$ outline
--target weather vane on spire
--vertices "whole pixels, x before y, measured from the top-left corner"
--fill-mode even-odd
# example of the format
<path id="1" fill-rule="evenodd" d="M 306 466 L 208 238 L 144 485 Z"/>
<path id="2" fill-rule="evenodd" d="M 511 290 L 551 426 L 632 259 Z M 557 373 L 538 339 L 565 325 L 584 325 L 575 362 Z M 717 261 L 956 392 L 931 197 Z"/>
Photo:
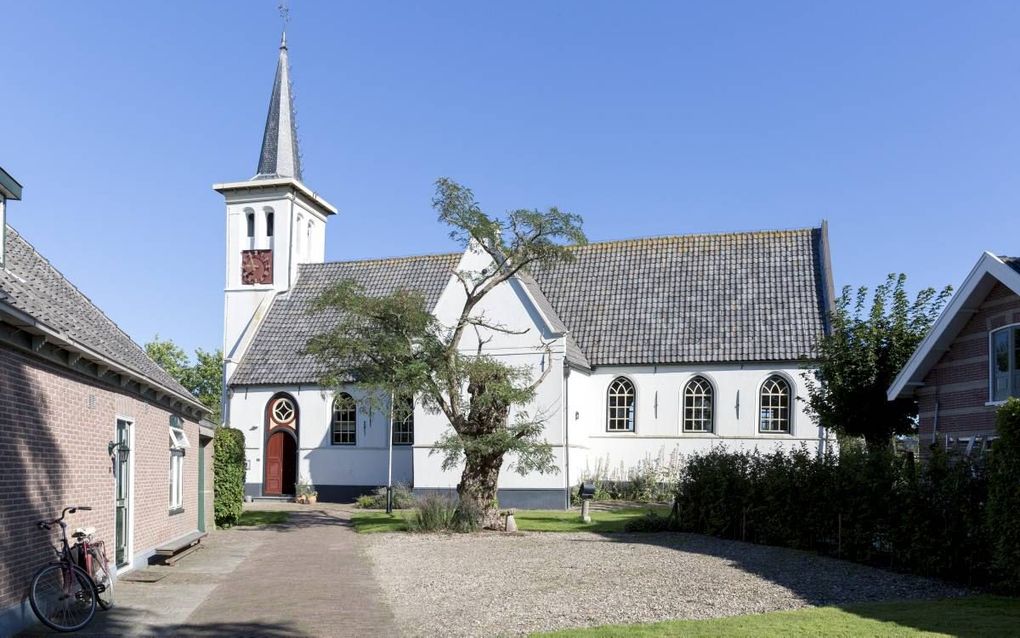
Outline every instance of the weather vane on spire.
<path id="1" fill-rule="evenodd" d="M 286 49 L 286 29 L 289 22 L 289 8 L 287 0 L 283 0 L 278 4 L 278 8 L 281 18 L 283 27 L 282 29 L 281 48 Z"/>

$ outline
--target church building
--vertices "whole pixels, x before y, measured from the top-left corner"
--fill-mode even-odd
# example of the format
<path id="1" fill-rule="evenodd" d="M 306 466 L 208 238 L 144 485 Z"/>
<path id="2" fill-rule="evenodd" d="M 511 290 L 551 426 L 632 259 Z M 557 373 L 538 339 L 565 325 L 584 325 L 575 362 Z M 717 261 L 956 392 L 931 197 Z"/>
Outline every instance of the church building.
<path id="1" fill-rule="evenodd" d="M 536 268 L 502 285 L 486 297 L 477 312 L 514 330 L 482 335 L 486 353 L 546 375 L 528 412 L 545 416 L 545 437 L 554 452 L 559 472 L 521 476 L 505 465 L 499 480 L 499 502 L 506 507 L 567 508 L 570 489 L 597 466 L 631 468 L 656 457 L 705 451 L 715 446 L 767 450 L 805 446 L 821 452 L 829 438 L 805 410 L 804 368 L 825 330 L 834 297 L 826 227 L 739 233 L 684 235 L 600 242 L 574 248 L 575 261 Z M 314 358 L 303 353 L 310 338 L 329 328 L 329 315 L 308 313 L 311 302 L 332 285 L 352 279 L 370 293 L 383 295 L 402 289 L 420 291 L 441 321 L 454 322 L 464 297 L 454 272 L 485 269 L 489 258 L 477 251 L 349 261 L 325 261 L 325 230 L 345 223 L 337 208 L 303 184 L 291 95 L 287 44 L 283 39 L 256 175 L 249 180 L 215 185 L 226 201 L 225 371 L 224 416 L 227 425 L 245 432 L 248 464 L 246 492 L 255 497 L 292 495 L 298 480 L 312 484 L 323 500 L 344 500 L 386 484 L 390 476 L 420 492 L 454 492 L 461 472 L 443 470 L 441 456 L 430 452 L 450 424 L 416 404 L 406 417 L 390 422 L 390 411 L 366 400 L 356 387 L 336 389 L 321 385 L 322 371 Z M 460 344 L 467 351 L 475 351 L 477 335 L 470 334 Z"/>

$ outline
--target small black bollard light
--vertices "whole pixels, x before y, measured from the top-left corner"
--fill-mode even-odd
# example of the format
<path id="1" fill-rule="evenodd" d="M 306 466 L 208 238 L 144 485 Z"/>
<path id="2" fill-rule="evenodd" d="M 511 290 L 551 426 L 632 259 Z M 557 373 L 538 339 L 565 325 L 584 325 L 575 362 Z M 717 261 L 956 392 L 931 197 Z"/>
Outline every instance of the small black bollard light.
<path id="1" fill-rule="evenodd" d="M 583 522 L 587 523 L 591 523 L 590 510 L 590 502 L 595 498 L 596 488 L 594 482 L 582 482 L 579 488 L 578 495 L 582 502 L 582 509 L 581 513 Z"/>

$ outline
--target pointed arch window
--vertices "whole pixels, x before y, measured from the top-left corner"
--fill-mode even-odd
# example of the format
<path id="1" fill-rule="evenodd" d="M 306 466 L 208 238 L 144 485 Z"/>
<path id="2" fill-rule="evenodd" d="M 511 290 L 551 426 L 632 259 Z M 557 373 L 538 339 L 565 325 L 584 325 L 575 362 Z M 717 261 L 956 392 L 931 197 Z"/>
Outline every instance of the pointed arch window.
<path id="1" fill-rule="evenodd" d="M 683 431 L 695 433 L 713 433 L 713 424 L 714 390 L 711 384 L 705 377 L 695 376 L 685 384 L 683 395 Z"/>
<path id="2" fill-rule="evenodd" d="M 357 406 L 352 396 L 345 392 L 340 394 L 334 399 L 332 411 L 331 434 L 331 444 L 336 445 L 356 445 L 356 438 Z"/>
<path id="3" fill-rule="evenodd" d="M 789 382 L 780 375 L 772 375 L 765 380 L 761 387 L 760 394 L 759 431 L 765 433 L 789 433 L 791 429 L 791 390 Z"/>
<path id="4" fill-rule="evenodd" d="M 631 432 L 635 431 L 636 392 L 633 384 L 627 377 L 618 377 L 610 383 L 607 394 L 607 432 Z"/>

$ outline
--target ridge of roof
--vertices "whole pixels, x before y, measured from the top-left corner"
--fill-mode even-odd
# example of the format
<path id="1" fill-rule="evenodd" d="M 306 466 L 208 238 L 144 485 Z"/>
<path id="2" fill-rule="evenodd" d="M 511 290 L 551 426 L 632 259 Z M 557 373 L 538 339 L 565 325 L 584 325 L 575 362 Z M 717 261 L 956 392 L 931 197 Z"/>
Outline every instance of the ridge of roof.
<path id="1" fill-rule="evenodd" d="M 802 234 L 821 230 L 818 226 L 796 228 L 760 230 L 707 232 L 680 234 L 652 235 L 621 239 L 596 241 L 581 245 L 571 245 L 570 247 L 581 248 L 614 244 L 638 243 L 682 239 L 717 238 L 745 236 L 786 236 Z"/>
<path id="2" fill-rule="evenodd" d="M 597 241 L 584 244 L 570 244 L 567 248 L 585 248 L 605 246 L 616 244 L 633 244 L 648 242 L 681 239 L 716 238 L 744 236 L 779 236 L 794 235 L 818 231 L 821 227 L 815 226 L 797 228 L 743 231 L 730 231 L 641 236 L 639 237 Z M 417 254 L 342 260 L 325 261 L 321 263 L 308 263 L 300 264 L 299 268 L 312 268 L 340 264 L 346 265 L 362 263 L 372 263 L 432 258 L 448 258 L 455 255 L 461 255 L 464 251 L 452 252 L 433 252 Z"/>

